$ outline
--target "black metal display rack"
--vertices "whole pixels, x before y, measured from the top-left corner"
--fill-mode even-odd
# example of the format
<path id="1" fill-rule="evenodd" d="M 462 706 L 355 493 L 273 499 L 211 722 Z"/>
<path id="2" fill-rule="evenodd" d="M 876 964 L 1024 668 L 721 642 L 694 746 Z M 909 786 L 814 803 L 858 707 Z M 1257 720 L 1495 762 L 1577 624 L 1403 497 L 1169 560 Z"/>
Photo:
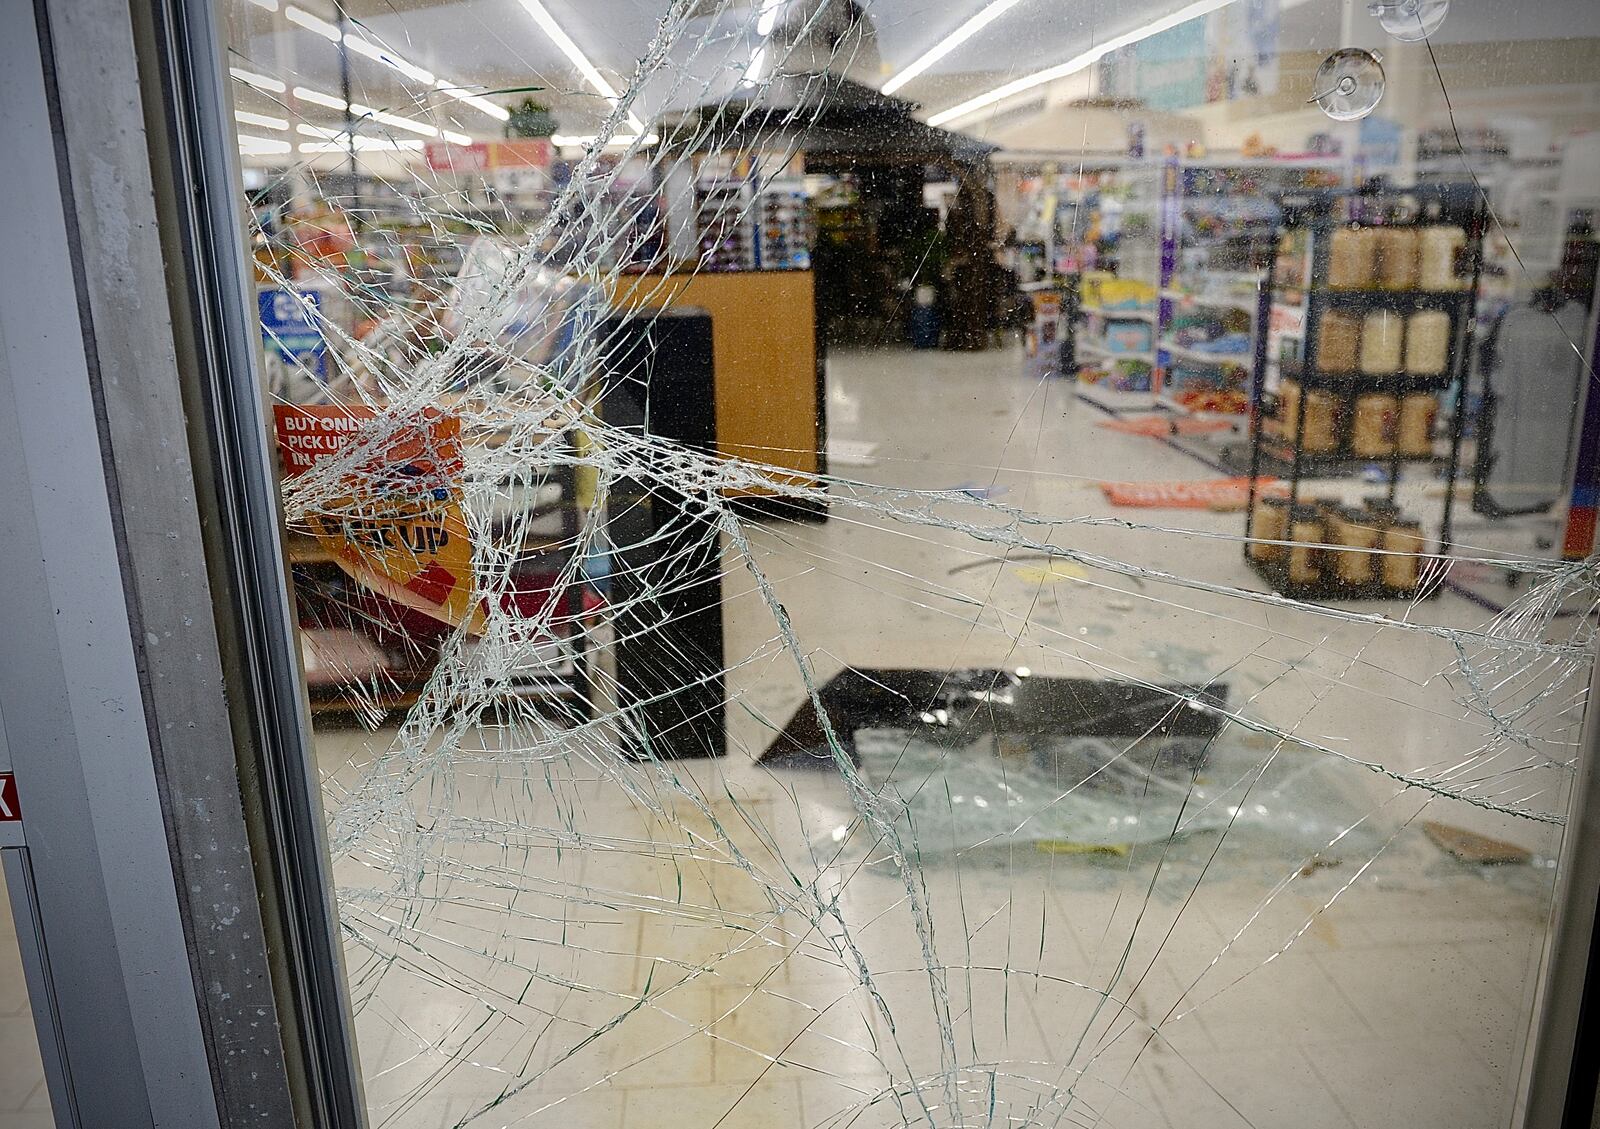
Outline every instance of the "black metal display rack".
<path id="1" fill-rule="evenodd" d="M 1465 426 L 1466 388 L 1481 264 L 1485 217 L 1481 194 L 1470 185 L 1444 185 L 1402 189 L 1378 187 L 1319 190 L 1280 197 L 1279 249 L 1299 247 L 1294 233 L 1308 232 L 1309 260 L 1300 286 L 1281 277 L 1283 255 L 1274 256 L 1259 297 L 1253 375 L 1245 561 L 1279 593 L 1298 599 L 1414 598 L 1438 593 L 1444 570 L 1439 562 L 1450 550 L 1454 496 Z M 1416 587 L 1396 588 L 1377 578 L 1359 584 L 1341 580 L 1333 569 L 1322 567 L 1315 582 L 1291 580 L 1288 548 L 1267 560 L 1252 552 L 1264 479 L 1285 481 L 1290 508 L 1306 503 L 1305 479 L 1352 478 L 1377 464 L 1386 470 L 1386 502 L 1394 506 L 1403 467 L 1432 467 L 1444 488 L 1437 536 L 1430 541 Z M 1456 256 L 1454 289 L 1335 289 L 1329 285 L 1331 242 L 1341 228 L 1438 226 L 1460 226 L 1466 239 Z M 1441 310 L 1450 317 L 1446 364 L 1439 374 L 1331 372 L 1320 369 L 1317 352 L 1325 315 L 1336 310 L 1360 316 L 1382 309 L 1405 319 L 1423 310 Z M 1438 420 L 1430 434 L 1428 454 L 1403 454 L 1398 442 L 1388 455 L 1357 454 L 1351 447 L 1356 401 L 1362 394 L 1450 393 L 1441 439 Z M 1299 347 L 1271 357 L 1268 327 L 1275 301 L 1289 293 L 1299 294 L 1304 313 Z M 1332 451 L 1306 451 L 1308 392 L 1330 392 L 1337 398 Z M 1294 424 L 1285 435 L 1281 389 L 1268 392 L 1268 371 L 1273 364 L 1301 389 L 1293 405 Z"/>

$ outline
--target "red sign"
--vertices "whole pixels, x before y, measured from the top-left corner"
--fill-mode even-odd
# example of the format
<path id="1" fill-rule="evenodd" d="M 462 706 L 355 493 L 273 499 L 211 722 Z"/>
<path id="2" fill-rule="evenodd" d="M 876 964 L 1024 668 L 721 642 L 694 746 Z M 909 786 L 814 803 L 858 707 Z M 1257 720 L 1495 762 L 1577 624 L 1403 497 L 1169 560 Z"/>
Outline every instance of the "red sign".
<path id="1" fill-rule="evenodd" d="M 547 137 L 471 143 L 465 146 L 442 142 L 430 142 L 425 145 L 424 158 L 430 171 L 467 173 L 506 168 L 545 168 L 550 165 L 553 155 L 552 143 Z"/>
<path id="2" fill-rule="evenodd" d="M 464 146 L 454 145 L 447 142 L 427 142 L 424 149 L 425 161 L 431 172 L 480 172 L 489 168 L 489 146 L 485 143 L 475 143 Z"/>
<path id="3" fill-rule="evenodd" d="M 13 773 L 0 773 L 0 822 L 15 822 L 21 820 L 21 813 Z"/>

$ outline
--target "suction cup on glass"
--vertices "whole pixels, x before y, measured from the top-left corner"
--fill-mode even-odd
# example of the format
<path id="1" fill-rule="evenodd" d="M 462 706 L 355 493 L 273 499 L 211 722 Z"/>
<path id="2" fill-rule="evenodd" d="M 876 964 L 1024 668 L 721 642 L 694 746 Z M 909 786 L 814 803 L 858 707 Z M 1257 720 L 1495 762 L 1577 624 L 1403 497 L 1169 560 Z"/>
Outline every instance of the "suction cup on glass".
<path id="1" fill-rule="evenodd" d="M 1393 39 L 1408 42 L 1421 41 L 1434 33 L 1442 23 L 1449 8 L 1449 0 L 1371 0 L 1367 9 Z"/>
<path id="2" fill-rule="evenodd" d="M 1385 75 L 1377 54 L 1358 48 L 1343 48 L 1329 55 L 1320 65 L 1313 79 L 1313 94 L 1308 103 L 1316 103 L 1330 118 L 1340 121 L 1351 121 L 1365 117 L 1379 104 L 1385 88 Z"/>

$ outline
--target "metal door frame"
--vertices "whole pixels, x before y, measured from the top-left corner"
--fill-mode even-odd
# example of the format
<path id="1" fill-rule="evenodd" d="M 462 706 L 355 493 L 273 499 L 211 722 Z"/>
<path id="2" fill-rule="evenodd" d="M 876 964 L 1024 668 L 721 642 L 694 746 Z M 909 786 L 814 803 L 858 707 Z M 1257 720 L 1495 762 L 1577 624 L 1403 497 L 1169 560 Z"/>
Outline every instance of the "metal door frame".
<path id="1" fill-rule="evenodd" d="M 275 475 L 266 444 L 223 55 L 208 3 L 139 4 L 116 0 L 25 0 L 0 6 L 1 189 L 0 240 L 10 258 L 0 277 L 0 560 L 0 743 L 12 763 L 24 821 L 3 848 L 33 965 L 29 987 L 62 1126 L 300 1127 L 362 1129 L 365 1120 L 280 532 Z"/>

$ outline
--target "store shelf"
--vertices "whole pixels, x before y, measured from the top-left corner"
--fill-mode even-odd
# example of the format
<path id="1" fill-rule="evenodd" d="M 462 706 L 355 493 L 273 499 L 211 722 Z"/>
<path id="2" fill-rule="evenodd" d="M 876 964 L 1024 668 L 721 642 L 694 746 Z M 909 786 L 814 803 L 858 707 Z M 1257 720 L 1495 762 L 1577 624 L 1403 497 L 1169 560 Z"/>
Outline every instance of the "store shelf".
<path id="1" fill-rule="evenodd" d="M 1075 348 L 1078 353 L 1113 360 L 1130 360 L 1154 365 L 1155 359 L 1153 351 L 1129 352 L 1114 350 L 1088 339 L 1080 338 L 1075 343 Z"/>
<path id="2" fill-rule="evenodd" d="M 1145 308 L 1131 308 L 1121 309 L 1087 305 L 1083 305 L 1079 307 L 1082 313 L 1109 319 L 1139 320 L 1154 323 L 1157 318 L 1157 310 Z"/>
<path id="3" fill-rule="evenodd" d="M 1354 372 L 1325 372 L 1295 361 L 1284 360 L 1280 362 L 1281 377 L 1293 380 L 1305 388 L 1322 388 L 1345 392 L 1403 393 L 1412 392 L 1438 392 L 1446 390 L 1455 382 L 1452 373 L 1422 375 L 1404 374 L 1370 374 Z"/>
<path id="4" fill-rule="evenodd" d="M 1324 288 L 1315 292 L 1318 299 L 1329 307 L 1359 310 L 1383 310 L 1400 313 L 1426 309 L 1450 309 L 1471 296 L 1465 291 L 1383 290 L 1336 290 Z M 1302 287 L 1287 287 L 1276 292 L 1304 292 Z"/>
<path id="5" fill-rule="evenodd" d="M 1248 544 L 1243 558 L 1253 571 L 1262 577 L 1275 592 L 1294 600 L 1311 601 L 1391 599 L 1408 601 L 1436 597 L 1442 589 L 1443 570 L 1419 569 L 1419 584 L 1410 588 L 1394 588 L 1378 582 L 1356 585 L 1333 579 L 1321 579 L 1312 583 L 1293 583 L 1287 577 L 1287 551 L 1280 559 L 1263 561 L 1250 554 Z"/>
<path id="6" fill-rule="evenodd" d="M 1168 289 L 1161 291 L 1161 297 L 1181 305 L 1199 306 L 1212 309 L 1238 310 L 1254 316 L 1259 308 L 1255 298 L 1233 298 L 1217 297 Z"/>
<path id="7" fill-rule="evenodd" d="M 1254 360 L 1254 353 L 1210 353 L 1182 346 L 1166 339 L 1162 343 L 1162 348 L 1175 358 L 1196 364 L 1202 364 L 1220 367 L 1231 366 L 1248 367 L 1252 365 Z"/>

